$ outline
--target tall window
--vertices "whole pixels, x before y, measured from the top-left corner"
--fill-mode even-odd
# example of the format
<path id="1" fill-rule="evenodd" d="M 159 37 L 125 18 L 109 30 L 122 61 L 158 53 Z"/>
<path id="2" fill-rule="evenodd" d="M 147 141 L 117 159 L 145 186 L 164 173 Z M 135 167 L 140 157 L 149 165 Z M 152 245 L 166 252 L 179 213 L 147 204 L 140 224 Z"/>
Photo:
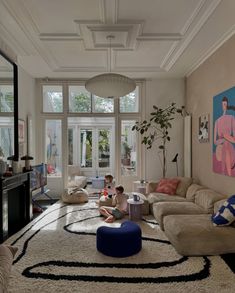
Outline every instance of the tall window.
<path id="1" fill-rule="evenodd" d="M 114 111 L 114 100 L 111 98 L 104 98 L 93 95 L 86 90 L 84 86 L 74 86 L 70 85 L 69 88 L 69 112 L 72 113 L 113 113 Z"/>
<path id="2" fill-rule="evenodd" d="M 0 112 L 13 112 L 14 110 L 14 103 L 13 86 L 11 85 L 6 85 L 0 84 Z"/>
<path id="3" fill-rule="evenodd" d="M 139 112 L 139 88 L 137 85 L 136 90 L 123 97 L 120 97 L 119 102 L 120 100 L 120 112 L 123 113 L 134 113 Z"/>
<path id="4" fill-rule="evenodd" d="M 61 176 L 62 167 L 62 163 L 61 140 L 61 120 L 46 120 L 46 140 L 45 138 L 46 144 L 46 159 L 48 171 L 48 175 L 51 176 Z"/>
<path id="5" fill-rule="evenodd" d="M 13 85 L 11 84 L 0 84 L 0 141 L 1 155 L 4 157 L 5 161 L 8 157 L 13 155 L 14 143 L 14 119 L 13 115 L 14 109 L 14 104 Z"/>
<path id="6" fill-rule="evenodd" d="M 46 112 L 59 113 L 63 112 L 63 99 L 62 86 L 58 85 L 44 85 L 43 88 L 43 112 Z"/>
<path id="7" fill-rule="evenodd" d="M 69 86 L 69 112 L 74 112 L 87 113 L 91 112 L 91 97 L 90 93 L 86 90 L 84 86 Z"/>
<path id="8" fill-rule="evenodd" d="M 135 123 L 135 120 L 122 120 L 121 129 L 121 174 L 125 176 L 131 176 L 136 175 L 136 171 L 137 153 L 136 136 L 136 132 L 132 132 L 132 128 Z"/>

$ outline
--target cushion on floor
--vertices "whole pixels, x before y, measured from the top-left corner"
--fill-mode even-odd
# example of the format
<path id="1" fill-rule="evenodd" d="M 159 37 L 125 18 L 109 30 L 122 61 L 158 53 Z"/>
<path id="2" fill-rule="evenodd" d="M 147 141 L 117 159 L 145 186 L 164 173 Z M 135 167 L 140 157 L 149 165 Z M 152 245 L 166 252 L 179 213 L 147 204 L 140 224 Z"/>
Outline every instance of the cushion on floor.
<path id="1" fill-rule="evenodd" d="M 88 191 L 82 188 L 69 188 L 65 190 L 61 197 L 63 202 L 68 203 L 83 203 L 88 202 Z"/>

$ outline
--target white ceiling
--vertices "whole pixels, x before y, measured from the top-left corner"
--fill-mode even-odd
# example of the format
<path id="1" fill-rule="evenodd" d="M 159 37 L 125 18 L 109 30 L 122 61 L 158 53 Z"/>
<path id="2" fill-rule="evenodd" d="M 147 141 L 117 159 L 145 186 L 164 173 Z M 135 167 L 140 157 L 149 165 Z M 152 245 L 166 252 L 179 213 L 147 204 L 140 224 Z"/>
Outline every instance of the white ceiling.
<path id="1" fill-rule="evenodd" d="M 30 74 L 35 77 L 64 78 L 88 78 L 96 74 L 108 72 L 111 59 L 111 71 L 120 73 L 136 78 L 182 77 L 187 75 L 193 70 L 229 38 L 234 34 L 235 24 L 235 0 L 0 0 L 0 36 L 3 40 L 17 55 L 17 63 L 21 66 Z M 111 58 L 109 52 L 110 45 L 106 35 L 116 36 L 112 43 Z"/>

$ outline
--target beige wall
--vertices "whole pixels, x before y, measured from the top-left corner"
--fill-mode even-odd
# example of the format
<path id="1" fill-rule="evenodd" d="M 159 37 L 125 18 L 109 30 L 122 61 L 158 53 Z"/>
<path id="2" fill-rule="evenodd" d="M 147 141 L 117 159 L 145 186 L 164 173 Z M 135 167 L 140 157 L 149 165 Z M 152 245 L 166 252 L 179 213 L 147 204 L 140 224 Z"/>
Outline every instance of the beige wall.
<path id="1" fill-rule="evenodd" d="M 235 36 L 234 36 L 224 44 L 196 70 L 186 79 L 186 108 L 192 115 L 192 175 L 199 179 L 200 183 L 213 189 L 226 194 L 234 194 L 235 189 L 235 178 L 217 174 L 212 172 L 212 154 L 213 132 L 213 96 L 230 88 L 235 86 Z M 209 143 L 199 143 L 198 138 L 198 123 L 199 115 L 209 113 L 210 117 L 210 138 Z"/>
<path id="2" fill-rule="evenodd" d="M 155 105 L 164 108 L 169 105 L 174 101 L 178 107 L 180 107 L 185 104 L 185 82 L 183 78 L 181 79 L 153 79 L 150 81 L 146 81 L 146 104 L 145 108 L 146 118 L 151 118 L 150 114 L 153 110 L 153 105 Z M 177 152 L 179 154 L 178 159 L 179 175 L 183 175 L 183 118 L 179 114 L 175 119 L 172 124 L 172 129 L 169 130 L 169 132 L 171 139 L 167 146 L 167 177 L 176 176 L 176 164 L 171 162 Z M 147 151 L 145 146 L 144 150 L 146 154 L 146 162 L 145 166 L 146 172 L 146 179 L 150 181 L 153 180 L 159 180 L 162 176 L 162 170 L 159 159 L 158 153 L 159 149 L 155 147 Z"/>

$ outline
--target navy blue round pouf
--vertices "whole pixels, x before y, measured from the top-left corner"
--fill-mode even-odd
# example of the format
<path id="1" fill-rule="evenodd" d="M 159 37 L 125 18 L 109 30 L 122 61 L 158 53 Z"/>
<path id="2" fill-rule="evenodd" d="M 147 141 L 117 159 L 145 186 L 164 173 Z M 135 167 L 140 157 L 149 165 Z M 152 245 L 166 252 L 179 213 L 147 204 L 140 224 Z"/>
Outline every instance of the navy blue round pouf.
<path id="1" fill-rule="evenodd" d="M 97 239 L 96 237 L 97 250 L 104 254 L 108 256 L 117 257 L 125 257 L 130 256 L 137 253 L 141 250 L 142 246 L 141 231 L 140 227 L 135 223 L 131 221 L 124 221 L 119 228 L 114 227 L 102 226 L 97 229 Z"/>

